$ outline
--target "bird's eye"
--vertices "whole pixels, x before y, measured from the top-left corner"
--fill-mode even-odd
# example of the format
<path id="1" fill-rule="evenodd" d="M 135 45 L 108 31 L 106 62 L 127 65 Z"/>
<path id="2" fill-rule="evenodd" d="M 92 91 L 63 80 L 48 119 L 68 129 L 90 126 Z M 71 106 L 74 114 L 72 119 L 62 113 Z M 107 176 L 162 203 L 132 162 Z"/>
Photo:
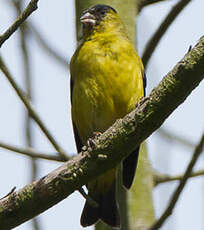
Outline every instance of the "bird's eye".
<path id="1" fill-rule="evenodd" d="M 101 15 L 105 16 L 104 15 L 107 13 L 105 11 L 101 11 Z"/>

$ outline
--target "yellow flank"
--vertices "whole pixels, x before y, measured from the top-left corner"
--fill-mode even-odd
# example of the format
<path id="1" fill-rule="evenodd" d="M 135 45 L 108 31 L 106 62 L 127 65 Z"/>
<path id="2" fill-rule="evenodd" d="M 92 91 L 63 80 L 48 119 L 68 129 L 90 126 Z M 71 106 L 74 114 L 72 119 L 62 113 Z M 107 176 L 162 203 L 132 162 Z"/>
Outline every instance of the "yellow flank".
<path id="1" fill-rule="evenodd" d="M 123 48 L 122 52 L 118 53 L 118 47 L 121 51 L 120 42 L 119 40 L 113 42 L 114 47 L 110 47 L 111 43 L 105 43 L 103 48 L 102 43 L 103 43 L 103 37 L 99 41 L 93 42 L 85 42 L 81 48 L 77 56 L 74 56 L 72 61 L 74 61 L 73 65 L 72 76 L 75 76 L 74 81 L 74 85 L 72 95 L 72 118 L 77 128 L 83 143 L 85 144 L 87 139 L 93 136 L 93 132 L 99 131 L 102 132 L 106 130 L 116 119 L 121 118 L 129 112 L 134 109 L 137 102 L 143 95 L 143 86 L 142 73 L 140 61 L 131 44 L 125 40 L 125 45 Z M 77 67 L 75 70 L 75 63 Z M 107 42 L 107 38 L 104 39 Z"/>
<path id="2" fill-rule="evenodd" d="M 96 29 L 92 35 L 87 34 L 86 38 L 78 48 L 71 61 L 71 74 L 73 83 L 72 96 L 72 118 L 83 144 L 86 144 L 88 138 L 92 137 L 94 132 L 103 132 L 116 121 L 116 119 L 121 118 L 134 109 L 136 104 L 144 94 L 143 85 L 143 65 L 133 46 L 127 37 L 122 23 L 117 15 L 113 14 L 108 14 L 109 19 L 104 21 L 99 30 Z M 98 179 L 101 183 L 101 187 L 104 187 L 106 183 L 111 183 L 114 179 L 115 173 L 113 169 L 105 175 L 101 176 L 102 180 Z"/>

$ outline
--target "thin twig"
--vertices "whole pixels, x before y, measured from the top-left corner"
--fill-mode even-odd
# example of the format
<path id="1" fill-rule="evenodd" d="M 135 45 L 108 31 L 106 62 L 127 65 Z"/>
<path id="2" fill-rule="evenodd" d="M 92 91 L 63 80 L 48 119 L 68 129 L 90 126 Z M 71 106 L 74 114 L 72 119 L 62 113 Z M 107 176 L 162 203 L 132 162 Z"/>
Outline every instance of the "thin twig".
<path id="1" fill-rule="evenodd" d="M 169 140 L 171 140 L 177 142 L 182 145 L 189 148 L 195 148 L 195 144 L 189 140 L 176 134 L 177 133 L 172 133 L 172 132 L 163 128 L 159 128 L 161 129 L 158 129 L 157 133 L 163 137 Z"/>
<path id="2" fill-rule="evenodd" d="M 1 56 L 0 57 L 0 68 L 6 77 L 17 94 L 21 100 L 28 110 L 30 114 L 35 121 L 38 125 L 42 131 L 46 136 L 50 142 L 57 151 L 61 156 L 63 158 L 68 160 L 68 157 L 65 152 L 60 146 L 54 138 L 37 113 L 34 109 L 33 105 L 30 102 L 27 97 L 17 84 L 16 82 L 10 73 Z"/>
<path id="3" fill-rule="evenodd" d="M 24 79 L 26 91 L 27 96 L 32 103 L 32 99 L 31 80 L 31 70 L 30 59 L 28 53 L 27 33 L 26 29 L 25 24 L 21 24 L 19 32 L 20 32 L 20 42 L 21 46 L 20 46 L 22 54 L 23 63 L 24 69 Z M 32 148 L 33 146 L 32 130 L 31 119 L 32 119 L 28 111 L 26 110 L 25 118 L 25 122 L 24 126 L 25 130 L 25 138 L 26 144 L 28 148 Z M 37 166 L 36 162 L 35 157 L 31 157 L 32 175 L 31 181 L 34 181 L 36 178 L 37 170 Z M 20 1 L 11 1 L 12 5 L 14 6 L 16 10 L 18 15 L 20 15 L 23 1 L 22 0 Z"/>
<path id="4" fill-rule="evenodd" d="M 178 186 L 174 192 L 167 207 L 164 212 L 161 216 L 149 229 L 150 230 L 156 230 L 160 228 L 171 214 L 172 214 L 174 208 L 178 200 L 183 189 L 186 184 L 187 180 L 189 179 L 192 172 L 194 166 L 197 161 L 203 150 L 204 142 L 204 134 L 203 134 L 198 145 L 196 147 L 193 155 L 192 158 L 187 167 L 183 177 L 180 181 L 179 185 Z"/>
<path id="5" fill-rule="evenodd" d="M 16 188 L 16 186 L 15 186 L 10 190 L 12 191 L 8 191 L 10 192 L 3 197 L 1 198 L 0 199 L 1 200 L 8 196 L 14 192 Z"/>
<path id="6" fill-rule="evenodd" d="M 12 152 L 15 152 L 29 157 L 33 157 L 46 160 L 56 161 L 60 162 L 64 162 L 67 161 L 63 158 L 59 156 L 55 155 L 48 154 L 44 153 L 42 153 L 31 148 L 21 148 L 16 146 L 10 145 L 6 143 L 0 141 L 0 148 L 3 148 Z"/>
<path id="7" fill-rule="evenodd" d="M 39 0 L 31 0 L 25 9 L 19 16 L 13 24 L 1 35 L 0 36 L 0 48 L 4 42 L 13 34 L 26 19 L 38 8 L 37 5 L 37 4 Z"/>
<path id="8" fill-rule="evenodd" d="M 166 0 L 140 0 L 138 6 L 138 11 L 140 12 L 143 8 L 152 4 L 158 3 L 161 2 L 168 1 Z"/>
<path id="9" fill-rule="evenodd" d="M 145 50 L 144 50 L 142 58 L 144 66 L 146 67 L 153 53 L 159 42 L 169 27 L 179 14 L 185 7 L 189 2 L 190 4 L 191 0 L 180 0 L 171 10 L 154 34 L 150 39 L 146 46 Z"/>
<path id="10" fill-rule="evenodd" d="M 157 174 L 159 175 L 155 175 L 154 180 L 154 182 L 155 186 L 159 185 L 159 184 L 173 181 L 177 181 L 182 179 L 184 175 L 182 174 L 171 176 L 172 175 L 163 174 L 165 175 L 161 174 Z M 192 174 L 188 177 L 191 178 L 197 177 L 199 176 L 203 176 L 204 174 L 204 170 L 198 170 L 198 171 L 191 173 Z"/>
<path id="11" fill-rule="evenodd" d="M 41 34 L 38 30 L 31 22 L 27 22 L 26 25 L 28 29 L 29 30 L 30 30 L 36 40 L 43 50 L 45 51 L 52 57 L 60 64 L 67 69 L 69 66 L 69 58 L 67 58 L 67 60 L 56 50 L 51 47 L 48 42 Z"/>
<path id="12" fill-rule="evenodd" d="M 21 45 L 22 57 L 24 65 L 24 77 L 26 92 L 27 96 L 32 103 L 32 97 L 31 76 L 31 68 L 29 55 L 28 48 L 28 38 L 25 24 L 21 24 L 20 29 L 20 41 Z M 29 111 L 26 110 L 25 113 L 25 121 L 24 125 L 25 125 L 24 129 L 25 137 L 26 144 L 28 148 L 32 148 L 33 146 L 33 134 L 32 123 L 31 125 L 32 118 L 30 115 Z M 36 180 L 37 176 L 38 167 L 36 158 L 34 157 L 30 157 L 31 171 L 31 182 Z M 39 230 L 41 229 L 40 224 L 40 217 L 36 217 L 31 220 L 32 224 L 34 230 Z M 15 7 L 18 14 L 22 13 L 21 12 L 23 0 L 20 1 L 12 1 L 14 6 Z"/>

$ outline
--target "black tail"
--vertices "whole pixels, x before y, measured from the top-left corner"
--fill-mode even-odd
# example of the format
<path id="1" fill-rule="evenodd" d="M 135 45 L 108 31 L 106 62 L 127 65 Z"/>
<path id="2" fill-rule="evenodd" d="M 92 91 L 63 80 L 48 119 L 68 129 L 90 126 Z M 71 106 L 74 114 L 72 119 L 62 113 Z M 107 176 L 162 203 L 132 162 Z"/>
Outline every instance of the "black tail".
<path id="1" fill-rule="evenodd" d="M 115 184 L 114 182 L 110 189 L 106 194 L 98 194 L 98 196 L 95 196 L 91 194 L 88 194 L 100 205 L 96 208 L 95 208 L 89 205 L 87 201 L 86 201 L 81 217 L 81 225 L 84 227 L 89 226 L 94 224 L 100 219 L 105 223 L 113 227 L 120 227 L 120 218 L 116 200 L 115 188 Z"/>
<path id="2" fill-rule="evenodd" d="M 138 160 L 139 151 L 139 147 L 129 155 L 123 162 L 123 168 L 122 172 L 123 180 L 123 185 L 128 189 L 130 188 L 133 182 L 136 169 Z"/>
<path id="3" fill-rule="evenodd" d="M 90 205 L 89 204 L 86 200 L 86 202 L 82 212 L 80 221 L 82 226 L 85 227 L 95 224 L 98 221 L 99 217 L 99 208 L 95 208 Z M 97 203 L 98 203 L 98 200 L 94 199 Z"/>

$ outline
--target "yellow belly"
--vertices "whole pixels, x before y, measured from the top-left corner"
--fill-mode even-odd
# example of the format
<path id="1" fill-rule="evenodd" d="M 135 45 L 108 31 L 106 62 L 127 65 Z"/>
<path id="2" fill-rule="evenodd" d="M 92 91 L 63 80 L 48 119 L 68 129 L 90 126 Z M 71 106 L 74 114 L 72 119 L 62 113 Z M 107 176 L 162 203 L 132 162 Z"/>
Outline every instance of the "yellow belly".
<path id="1" fill-rule="evenodd" d="M 136 104 L 143 95 L 143 85 L 141 76 L 138 77 L 134 75 L 130 74 L 126 77 L 121 70 L 121 74 L 113 73 L 107 74 L 103 73 L 96 75 L 98 76 L 84 78 L 83 80 L 76 80 L 75 85 L 73 90 L 72 113 L 72 117 L 81 138 L 84 145 L 88 138 L 93 136 L 93 132 L 103 132 L 116 121 L 116 119 L 124 117 L 128 113 L 135 108 Z"/>
<path id="2" fill-rule="evenodd" d="M 113 47 L 109 50 L 102 49 L 94 48 L 92 42 L 90 48 L 88 42 L 78 50 L 72 60 L 72 67 L 71 72 L 73 81 L 72 100 L 72 119 L 83 145 L 86 145 L 87 139 L 93 136 L 93 132 L 103 132 L 111 126 L 117 119 L 122 118 L 128 113 L 134 109 L 136 104 L 144 94 L 143 83 L 143 67 L 140 60 L 131 44 L 128 41 L 123 51 L 119 53 L 115 42 Z M 109 188 L 114 181 L 116 169 L 114 169 L 107 172 L 88 185 L 88 189 L 93 188 L 100 191 L 105 188 Z"/>
<path id="3" fill-rule="evenodd" d="M 109 126 L 113 124 L 116 119 L 121 118 L 134 109 L 136 104 L 143 95 L 144 94 L 143 85 L 143 67 L 140 59 L 134 49 L 131 43 L 127 40 L 120 41 L 117 36 L 115 40 L 105 45 L 99 44 L 107 40 L 106 38 L 102 39 L 97 42 L 85 42 L 74 55 L 71 65 L 72 66 L 71 73 L 74 83 L 72 95 L 72 118 L 78 131 L 83 144 L 85 144 L 88 138 L 92 136 L 95 131 L 104 132 Z"/>

